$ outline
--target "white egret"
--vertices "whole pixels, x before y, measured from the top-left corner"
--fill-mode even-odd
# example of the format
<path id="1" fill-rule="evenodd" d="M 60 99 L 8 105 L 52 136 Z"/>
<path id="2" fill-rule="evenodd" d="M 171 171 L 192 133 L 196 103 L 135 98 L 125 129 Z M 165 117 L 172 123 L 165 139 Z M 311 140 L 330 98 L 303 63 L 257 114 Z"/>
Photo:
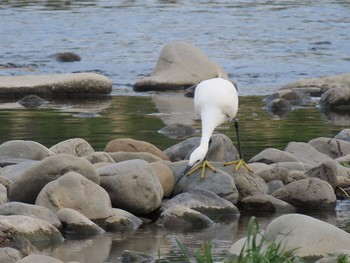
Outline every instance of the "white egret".
<path id="1" fill-rule="evenodd" d="M 235 86 L 228 80 L 221 78 L 215 78 L 203 81 L 198 84 L 195 90 L 194 99 L 194 103 L 195 111 L 201 116 L 202 132 L 200 145 L 194 150 L 190 156 L 188 164 L 178 181 L 185 175 L 190 175 L 202 167 L 201 177 L 203 180 L 206 166 L 207 167 L 215 172 L 216 170 L 206 159 L 206 155 L 208 151 L 210 143 L 210 139 L 216 127 L 225 122 L 234 120 L 237 137 L 239 159 L 234 161 L 225 163 L 225 165 L 229 165 L 233 164 L 236 165 L 235 170 L 236 171 L 242 166 L 246 167 L 251 173 L 252 171 L 244 161 L 241 151 L 238 127 L 238 123 L 235 117 L 238 110 L 238 95 Z"/>

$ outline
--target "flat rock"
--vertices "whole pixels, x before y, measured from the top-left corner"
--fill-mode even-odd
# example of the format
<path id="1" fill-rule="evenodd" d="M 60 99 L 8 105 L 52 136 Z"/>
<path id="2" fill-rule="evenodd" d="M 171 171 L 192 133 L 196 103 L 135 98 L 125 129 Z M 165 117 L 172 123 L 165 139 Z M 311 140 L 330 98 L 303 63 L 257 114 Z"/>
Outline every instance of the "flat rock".
<path id="1" fill-rule="evenodd" d="M 350 73 L 345 73 L 347 74 L 343 74 L 318 78 L 311 78 L 298 80 L 282 87 L 281 89 L 290 89 L 294 90 L 296 89 L 298 90 L 308 88 L 318 88 L 322 90 L 323 91 L 336 87 L 341 86 L 350 88 Z"/>
<path id="2" fill-rule="evenodd" d="M 332 138 L 322 137 L 321 137 L 310 140 L 308 143 L 314 147 L 317 150 L 329 156 L 334 159 L 343 156 L 350 154 L 350 142 L 348 142 L 343 140 Z"/>
<path id="3" fill-rule="evenodd" d="M 249 162 L 262 162 L 268 164 L 283 162 L 297 162 L 296 158 L 293 154 L 273 148 L 267 148 L 256 155 L 249 160 Z"/>
<path id="4" fill-rule="evenodd" d="M 199 189 L 201 190 L 195 190 L 184 193 L 179 194 L 169 200 L 164 201 L 161 209 L 164 211 L 174 206 L 179 205 L 187 207 L 195 210 L 204 214 L 213 220 L 218 220 L 228 218 L 233 218 L 239 215 L 239 210 L 230 202 L 207 190 Z"/>
<path id="5" fill-rule="evenodd" d="M 214 222 L 207 216 L 195 210 L 185 206 L 179 205 L 175 205 L 164 211 L 161 215 L 158 221 L 161 224 L 165 227 L 170 229 L 195 230 L 206 228 L 214 224 Z"/>
<path id="6" fill-rule="evenodd" d="M 240 206 L 242 210 L 249 213 L 249 212 L 258 213 L 276 213 L 274 212 L 281 213 L 286 213 L 295 212 L 296 208 L 286 202 L 276 198 L 270 195 L 264 194 L 258 194 L 256 195 L 250 196 L 243 198 L 240 202 Z"/>
<path id="7" fill-rule="evenodd" d="M 108 231 L 113 231 L 134 230 L 138 228 L 143 223 L 141 219 L 140 219 L 134 215 L 126 211 L 121 209 L 113 208 L 112 210 L 113 214 L 112 216 L 106 219 L 103 223 L 103 228 L 107 230 Z"/>
<path id="8" fill-rule="evenodd" d="M 147 152 L 157 156 L 162 159 L 164 160 L 168 160 L 169 159 L 167 155 L 157 147 L 154 145 L 150 143 L 143 141 L 133 139 L 129 138 L 125 138 L 123 139 L 115 139 L 111 141 L 108 142 L 104 150 L 104 151 L 109 153 L 112 152 Z"/>
<path id="9" fill-rule="evenodd" d="M 9 96 L 8 97 L 28 95 L 32 95 L 56 97 L 61 97 L 77 95 L 81 96 L 86 95 L 90 95 L 109 94 L 112 90 L 112 82 L 104 76 L 93 73 L 70 73 L 68 74 L 42 75 L 14 76 L 0 76 L 0 95 L 3 97 Z"/>
<path id="10" fill-rule="evenodd" d="M 108 193 L 100 186 L 81 175 L 75 172 L 68 172 L 68 173 L 53 181 L 45 185 L 45 186 L 38 195 L 36 201 L 36 205 L 44 206 L 50 209 L 51 211 L 56 212 L 63 208 L 70 208 L 78 211 L 89 219 L 92 220 L 106 219 L 112 215 L 111 204 Z"/>
<path id="11" fill-rule="evenodd" d="M 88 235 L 94 235 L 101 234 L 105 232 L 102 228 L 97 225 L 82 214 L 75 210 L 70 208 L 61 208 L 57 213 L 57 215 L 60 220 L 64 226 L 64 229 L 63 229 L 66 234 L 75 235 L 85 236 Z"/>
<path id="12" fill-rule="evenodd" d="M 10 202 L 0 206 L 0 215 L 22 215 L 31 217 L 39 219 L 46 221 L 54 226 L 59 229 L 63 226 L 62 225 L 55 213 L 54 213 L 49 209 L 45 207 L 17 202 Z"/>
<path id="13" fill-rule="evenodd" d="M 195 46 L 184 42 L 171 42 L 164 47 L 161 52 L 156 67 L 150 76 L 139 80 L 135 83 L 134 88 L 135 91 L 166 90 L 171 90 L 182 89 L 197 84 L 203 80 L 204 80 L 220 76 L 227 79 L 228 77 L 224 69 L 208 59 L 206 55 L 199 49 Z"/>
<path id="14" fill-rule="evenodd" d="M 8 216 L 0 216 L 0 230 L 6 234 L 11 234 L 11 236 L 18 236 L 23 237 L 33 242 L 44 242 L 42 241 L 51 242 L 59 242 L 59 243 L 63 241 L 63 237 L 61 233 L 52 225 L 44 220 L 38 219 L 31 217 L 19 215 L 12 215 Z"/>
<path id="15" fill-rule="evenodd" d="M 29 255 L 16 262 L 19 263 L 64 263 L 64 262 L 53 257 L 44 255 Z"/>

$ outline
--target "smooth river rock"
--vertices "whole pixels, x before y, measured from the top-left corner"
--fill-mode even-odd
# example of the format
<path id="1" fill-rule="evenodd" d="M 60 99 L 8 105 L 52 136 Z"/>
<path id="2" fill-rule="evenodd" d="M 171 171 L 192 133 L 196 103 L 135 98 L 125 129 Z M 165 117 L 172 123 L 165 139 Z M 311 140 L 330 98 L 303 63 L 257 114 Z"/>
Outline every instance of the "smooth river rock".
<path id="1" fill-rule="evenodd" d="M 27 95 L 31 94 L 41 96 L 59 97 L 79 95 L 79 96 L 109 94 L 112 90 L 112 82 L 106 77 L 102 75 L 93 73 L 70 73 L 66 74 L 42 75 L 12 76 L 0 76 L 0 95 L 3 97 L 13 97 L 13 95 Z"/>

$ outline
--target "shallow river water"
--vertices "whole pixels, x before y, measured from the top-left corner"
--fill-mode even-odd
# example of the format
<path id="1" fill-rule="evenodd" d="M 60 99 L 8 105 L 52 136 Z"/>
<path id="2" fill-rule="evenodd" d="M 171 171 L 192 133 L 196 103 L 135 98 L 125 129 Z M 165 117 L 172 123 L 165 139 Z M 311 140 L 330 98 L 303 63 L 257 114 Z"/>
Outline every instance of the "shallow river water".
<path id="1" fill-rule="evenodd" d="M 247 0 L 243 1 L 175 0 L 118 1 L 104 0 L 59 1 L 49 0 L 16 0 L 0 2 L 0 75 L 13 75 L 59 73 L 87 71 L 101 73 L 113 80 L 113 96 L 97 100 L 77 101 L 71 100 L 53 101 L 41 108 L 34 110 L 24 109 L 14 102 L 0 100 L 0 143 L 14 139 L 23 139 L 37 141 L 48 147 L 66 139 L 77 137 L 85 138 L 96 150 L 103 150 L 109 140 L 128 137 L 151 142 L 162 150 L 182 140 L 169 138 L 157 132 L 166 125 L 179 122 L 188 124 L 200 130 L 200 122 L 193 113 L 192 100 L 181 93 L 134 93 L 131 88 L 137 79 L 152 72 L 161 49 L 168 42 L 180 40 L 194 44 L 206 53 L 208 57 L 224 67 L 232 79 L 238 81 L 240 97 L 240 107 L 238 115 L 241 131 L 243 152 L 247 160 L 267 147 L 284 148 L 289 141 L 306 141 L 321 136 L 331 137 L 350 125 L 350 112 L 323 113 L 315 106 L 297 108 L 285 116 L 272 115 L 264 110 L 263 96 L 272 92 L 282 85 L 301 78 L 314 77 L 344 73 L 350 71 L 350 3 L 346 1 L 281 1 Z M 219 260 L 234 241 L 246 233 L 246 225 L 249 217 L 242 216 L 233 221 L 219 223 L 208 229 L 197 232 L 168 231 L 157 225 L 146 225 L 134 232 L 110 233 L 92 238 L 67 237 L 63 245 L 56 247 L 40 247 L 40 251 L 66 261 L 73 260 L 87 263 L 120 262 L 120 255 L 123 250 L 133 250 L 171 257 L 175 261 L 179 254 L 175 236 L 192 250 L 199 249 L 205 240 L 211 240 L 215 257 Z M 338 204 L 336 211 L 314 214 L 314 216 L 350 231 L 350 204 L 345 201 Z M 59 63 L 49 56 L 58 52 L 75 52 L 83 58 L 79 63 Z M 232 125 L 226 124 L 216 130 L 231 137 L 237 143 Z M 262 228 L 276 215 L 258 217 Z"/>

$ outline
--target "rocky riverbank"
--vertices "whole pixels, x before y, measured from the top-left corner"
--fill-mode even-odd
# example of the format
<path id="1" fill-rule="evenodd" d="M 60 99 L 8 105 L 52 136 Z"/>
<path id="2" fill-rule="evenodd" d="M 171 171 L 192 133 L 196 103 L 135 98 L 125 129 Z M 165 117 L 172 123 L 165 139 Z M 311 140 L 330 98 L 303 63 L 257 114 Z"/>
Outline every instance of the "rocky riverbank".
<path id="1" fill-rule="evenodd" d="M 15 262 L 23 258 L 21 262 L 35 262 L 40 256 L 35 254 L 35 242 L 59 243 L 63 241 L 66 233 L 81 235 L 100 235 L 106 232 L 137 228 L 144 224 L 160 224 L 169 229 L 195 229 L 206 228 L 223 219 L 237 218 L 241 213 L 259 212 L 266 213 L 282 212 L 287 214 L 302 211 L 331 211 L 335 209 L 337 198 L 347 198 L 350 191 L 350 138 L 350 130 L 344 130 L 334 138 L 316 138 L 307 143 L 297 142 L 290 142 L 283 151 L 272 148 L 266 149 L 249 160 L 249 165 L 255 172 L 250 174 L 244 167 L 233 173 L 233 167 L 225 167 L 223 163 L 237 158 L 237 151 L 229 138 L 221 134 L 214 135 L 208 158 L 217 169 L 217 173 L 207 170 L 205 179 L 201 181 L 199 171 L 191 176 L 185 176 L 175 185 L 187 163 L 186 159 L 199 142 L 199 137 L 189 138 L 163 151 L 147 142 L 130 139 L 116 139 L 107 143 L 104 151 L 96 153 L 87 141 L 80 138 L 69 139 L 49 148 L 36 142 L 19 140 L 6 142 L 0 145 L 0 226 L 1 240 L 0 259 Z M 296 234 L 290 242 L 289 250 L 293 244 L 306 244 L 295 253 L 302 256 L 315 255 L 325 256 L 340 249 L 348 249 L 350 245 L 350 234 L 324 222 L 301 215 L 292 215 Z M 286 216 L 277 219 L 279 223 L 269 223 L 280 227 L 282 223 L 290 226 L 291 219 Z M 272 241 L 279 232 L 268 227 L 267 233 Z M 235 253 L 243 242 L 240 241 L 231 248 L 230 253 Z M 319 242 L 312 242 L 313 231 L 317 232 Z M 304 230 L 299 228 L 306 224 L 313 226 Z M 61 262 L 53 258 L 45 262 Z M 339 232 L 343 241 L 339 243 Z"/>

